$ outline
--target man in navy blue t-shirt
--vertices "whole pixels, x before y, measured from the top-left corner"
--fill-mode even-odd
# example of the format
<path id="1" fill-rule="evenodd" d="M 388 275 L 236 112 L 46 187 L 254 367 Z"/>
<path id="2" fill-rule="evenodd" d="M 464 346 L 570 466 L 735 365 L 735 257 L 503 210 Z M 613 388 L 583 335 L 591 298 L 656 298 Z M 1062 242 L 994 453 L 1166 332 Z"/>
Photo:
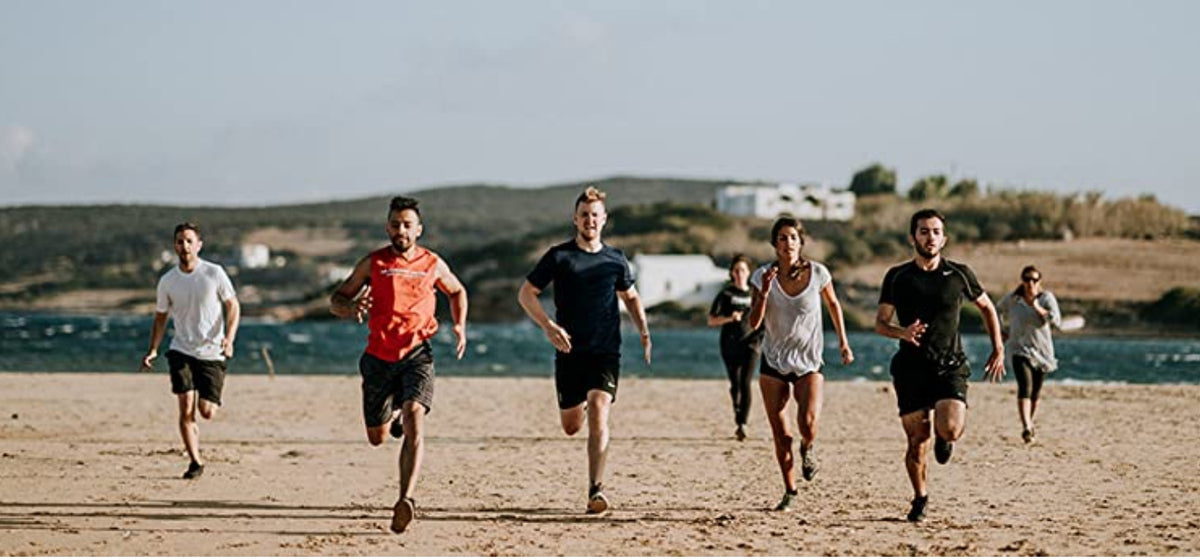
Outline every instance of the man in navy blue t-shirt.
<path id="1" fill-rule="evenodd" d="M 567 436 L 578 433 L 586 418 L 588 425 L 589 486 L 587 512 L 597 514 L 607 511 L 608 502 L 601 489 L 609 438 L 608 414 L 616 395 L 620 365 L 620 320 L 617 297 L 622 299 L 640 335 L 646 363 L 651 361 L 651 342 L 645 313 L 634 284 L 634 278 L 625 254 L 601 242 L 601 233 L 606 221 L 605 194 L 590 186 L 577 198 L 573 219 L 577 235 L 571 240 L 552 247 L 539 261 L 519 291 L 519 302 L 531 319 L 540 326 L 555 349 L 555 380 L 562 425 Z M 550 319 L 538 300 L 539 295 L 550 283 L 554 283 L 555 319 Z"/>

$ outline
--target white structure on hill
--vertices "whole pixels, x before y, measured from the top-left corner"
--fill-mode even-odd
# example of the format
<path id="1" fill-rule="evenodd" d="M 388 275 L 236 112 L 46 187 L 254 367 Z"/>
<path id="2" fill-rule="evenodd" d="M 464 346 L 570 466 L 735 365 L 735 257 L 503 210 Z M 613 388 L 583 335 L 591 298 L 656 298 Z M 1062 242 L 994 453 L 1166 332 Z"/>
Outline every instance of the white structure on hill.
<path id="1" fill-rule="evenodd" d="M 849 221 L 854 217 L 856 196 L 852 191 L 835 190 L 824 185 L 781 183 L 777 185 L 730 185 L 717 190 L 717 210 L 727 214 L 771 219 L 787 213 L 802 220 L 822 220 Z"/>
<path id="2" fill-rule="evenodd" d="M 728 277 L 727 271 L 720 267 L 715 266 L 710 257 L 703 255 L 637 255 L 632 261 L 636 279 L 636 286 L 643 305 L 649 307 L 668 301 L 674 301 L 684 306 L 708 306 L 722 288 Z"/>
<path id="3" fill-rule="evenodd" d="M 247 243 L 240 246 L 238 262 L 242 268 L 253 269 L 265 268 L 271 263 L 270 252 L 268 245 L 257 243 Z"/>

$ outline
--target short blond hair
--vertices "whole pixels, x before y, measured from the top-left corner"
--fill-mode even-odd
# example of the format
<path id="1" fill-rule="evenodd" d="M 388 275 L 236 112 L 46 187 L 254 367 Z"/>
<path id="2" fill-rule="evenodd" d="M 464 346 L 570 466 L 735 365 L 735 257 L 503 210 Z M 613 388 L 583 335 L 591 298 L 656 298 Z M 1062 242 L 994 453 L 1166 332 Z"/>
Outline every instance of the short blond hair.
<path id="1" fill-rule="evenodd" d="M 589 185 L 576 199 L 575 205 L 576 209 L 580 203 L 587 203 L 600 202 L 605 203 L 606 197 L 606 193 L 597 189 L 594 185 Z"/>

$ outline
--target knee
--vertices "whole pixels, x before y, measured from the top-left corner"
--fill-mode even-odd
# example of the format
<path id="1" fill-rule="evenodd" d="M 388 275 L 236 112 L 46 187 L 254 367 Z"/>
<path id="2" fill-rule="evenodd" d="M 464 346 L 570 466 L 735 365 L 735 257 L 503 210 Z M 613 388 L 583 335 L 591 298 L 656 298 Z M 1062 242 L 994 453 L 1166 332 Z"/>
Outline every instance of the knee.
<path id="1" fill-rule="evenodd" d="M 386 439 L 386 431 L 387 425 L 379 427 L 371 427 L 367 428 L 367 437 L 368 441 L 372 447 L 376 447 L 382 445 Z"/>
<path id="2" fill-rule="evenodd" d="M 564 433 L 568 436 L 573 436 L 581 430 L 583 426 L 582 420 L 576 420 L 574 419 L 568 420 L 563 419 L 562 426 Z"/>
<path id="3" fill-rule="evenodd" d="M 205 403 L 201 403 L 198 407 L 198 411 L 201 417 L 207 420 L 210 420 L 215 417 L 218 409 L 218 407 L 204 404 Z"/>

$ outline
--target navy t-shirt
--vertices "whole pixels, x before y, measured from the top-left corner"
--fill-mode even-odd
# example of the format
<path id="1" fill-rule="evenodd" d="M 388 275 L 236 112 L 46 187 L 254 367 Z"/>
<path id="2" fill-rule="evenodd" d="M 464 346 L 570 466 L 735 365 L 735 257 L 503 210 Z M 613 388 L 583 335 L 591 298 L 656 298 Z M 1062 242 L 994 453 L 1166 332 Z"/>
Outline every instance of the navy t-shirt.
<path id="1" fill-rule="evenodd" d="M 928 328 L 921 338 L 919 347 L 915 347 L 906 341 L 900 340 L 900 352 L 905 353 L 916 353 L 925 359 L 935 363 L 949 362 L 965 360 L 959 333 L 960 311 L 964 298 L 973 302 L 981 296 L 984 292 L 973 271 L 964 264 L 953 262 L 943 258 L 937 268 L 931 271 L 924 271 L 913 261 L 888 269 L 883 282 L 879 302 L 894 305 L 900 326 L 906 327 L 919 318 Z"/>
<path id="2" fill-rule="evenodd" d="M 625 255 L 619 250 L 604 244 L 598 253 L 589 253 L 580 248 L 573 239 L 549 249 L 526 278 L 538 290 L 544 290 L 550 283 L 554 282 L 554 300 L 556 308 L 556 322 L 565 329 L 571 338 L 572 354 L 581 353 L 620 355 L 620 319 L 616 293 L 633 288 L 635 280 Z"/>

